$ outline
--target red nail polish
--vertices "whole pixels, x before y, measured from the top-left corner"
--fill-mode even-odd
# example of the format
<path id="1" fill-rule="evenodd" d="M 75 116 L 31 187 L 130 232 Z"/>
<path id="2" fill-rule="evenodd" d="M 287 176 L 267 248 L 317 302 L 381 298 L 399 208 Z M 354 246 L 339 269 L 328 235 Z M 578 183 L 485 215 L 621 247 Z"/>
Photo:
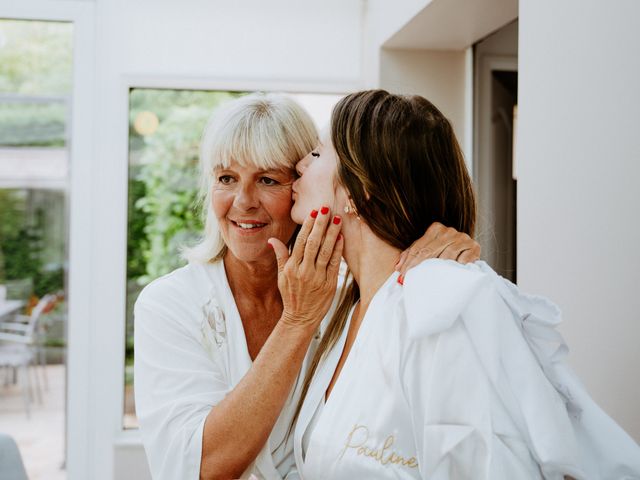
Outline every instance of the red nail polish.
<path id="1" fill-rule="evenodd" d="M 269 241 L 268 244 L 272 249 L 274 248 L 273 243 L 272 245 Z"/>
<path id="2" fill-rule="evenodd" d="M 337 225 L 340 224 L 341 220 L 341 217 L 337 216 L 334 216 L 333 221 L 333 223 Z"/>
<path id="3" fill-rule="evenodd" d="M 404 283 L 404 279 L 403 275 L 400 275 L 397 280 L 397 282 L 401 285 L 405 284 Z"/>
<path id="4" fill-rule="evenodd" d="M 312 210 L 310 216 L 315 219 L 317 217 L 318 213 L 318 211 L 316 210 Z"/>
<path id="5" fill-rule="evenodd" d="M 326 207 L 322 207 L 320 213 L 321 211 L 321 214 L 325 215 L 329 212 L 329 208 L 325 206 Z"/>

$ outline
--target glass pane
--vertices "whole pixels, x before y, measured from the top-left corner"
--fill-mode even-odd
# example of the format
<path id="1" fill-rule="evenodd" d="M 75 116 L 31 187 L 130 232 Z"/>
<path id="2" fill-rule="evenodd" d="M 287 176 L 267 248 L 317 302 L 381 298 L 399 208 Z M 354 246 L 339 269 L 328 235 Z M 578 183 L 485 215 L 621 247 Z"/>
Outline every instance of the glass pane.
<path id="1" fill-rule="evenodd" d="M 27 345 L 8 341 L 0 342 L 0 359 L 4 366 L 11 352 L 22 350 L 24 361 L 12 363 L 11 367 L 3 369 L 0 379 L 0 422 L 3 432 L 12 435 L 18 444 L 30 479 L 63 479 L 65 458 L 66 326 L 67 317 L 66 296 L 67 249 L 68 129 L 72 75 L 72 24 L 57 22 L 0 20 L 0 320 L 4 322 L 35 322 L 36 332 Z"/>
<path id="2" fill-rule="evenodd" d="M 129 182 L 126 337 L 124 423 L 125 428 L 137 428 L 133 391 L 133 305 L 143 287 L 156 278 L 184 265 L 179 252 L 180 247 L 196 239 L 202 228 L 200 215 L 195 206 L 198 190 L 198 166 L 199 142 L 205 125 L 214 110 L 225 102 L 247 92 L 132 89 L 130 93 L 129 126 Z M 328 123 L 332 107 L 341 96 L 321 94 L 290 94 L 294 99 L 307 109 L 319 126 Z"/>

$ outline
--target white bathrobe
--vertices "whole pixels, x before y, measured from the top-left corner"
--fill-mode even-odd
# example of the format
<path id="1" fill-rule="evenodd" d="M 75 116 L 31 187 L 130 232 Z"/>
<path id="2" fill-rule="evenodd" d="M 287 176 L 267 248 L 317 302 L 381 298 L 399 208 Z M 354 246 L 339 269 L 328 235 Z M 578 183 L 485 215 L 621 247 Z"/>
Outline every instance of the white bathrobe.
<path id="1" fill-rule="evenodd" d="M 465 266 L 450 261 L 428 260 L 408 272 L 403 287 L 397 284 L 395 272 L 375 295 L 362 322 L 354 344 L 327 401 L 324 396 L 344 346 L 347 329 L 319 367 L 306 398 L 294 433 L 295 456 L 302 479 L 418 479 L 442 480 L 561 479 L 567 474 L 577 479 L 605 480 L 640 478 L 640 447 L 593 402 L 565 363 L 567 349 L 560 335 L 554 329 L 560 320 L 559 309 L 544 298 L 525 295 L 482 262 Z"/>
<path id="2" fill-rule="evenodd" d="M 190 264 L 154 281 L 143 290 L 135 304 L 135 390 L 136 410 L 142 438 L 154 480 L 197 480 L 199 476 L 204 423 L 209 411 L 235 387 L 252 365 L 248 351 L 242 323 L 227 280 L 223 261 L 208 265 Z M 302 381 L 298 380 L 265 446 L 255 461 L 244 473 L 242 479 L 253 473 L 264 479 L 297 479 L 291 436 L 285 445 L 283 442 L 297 404 Z M 310 352 L 314 351 L 317 344 L 317 338 L 312 341 Z M 301 371 L 306 371 L 306 362 Z"/>

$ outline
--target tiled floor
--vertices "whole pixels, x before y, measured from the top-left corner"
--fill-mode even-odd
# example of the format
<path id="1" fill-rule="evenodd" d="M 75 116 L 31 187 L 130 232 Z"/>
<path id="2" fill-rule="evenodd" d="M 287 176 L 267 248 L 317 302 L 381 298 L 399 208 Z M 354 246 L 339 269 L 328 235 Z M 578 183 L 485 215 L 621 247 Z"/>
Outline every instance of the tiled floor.
<path id="1" fill-rule="evenodd" d="M 64 443 L 65 367 L 61 365 L 47 366 L 48 390 L 43 392 L 42 405 L 34 401 L 31 405 L 31 417 L 27 418 L 22 395 L 19 385 L 4 386 L 5 372 L 0 370 L 0 431 L 12 435 L 18 444 L 30 480 L 66 480 L 66 472 L 62 468 L 64 460 Z"/>

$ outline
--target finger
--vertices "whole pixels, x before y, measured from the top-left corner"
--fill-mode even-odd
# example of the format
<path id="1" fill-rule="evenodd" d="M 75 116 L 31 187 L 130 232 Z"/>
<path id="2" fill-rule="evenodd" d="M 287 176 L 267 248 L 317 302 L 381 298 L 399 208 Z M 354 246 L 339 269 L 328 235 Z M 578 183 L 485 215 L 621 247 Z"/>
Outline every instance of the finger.
<path id="1" fill-rule="evenodd" d="M 400 259 L 395 268 L 398 271 L 406 273 L 407 269 L 405 265 L 406 260 L 413 256 L 422 256 L 424 259 L 433 257 L 430 252 L 426 252 L 427 256 L 423 255 L 423 249 L 430 247 L 434 243 L 438 245 L 442 243 L 437 243 L 437 239 L 447 233 L 447 228 L 439 222 L 433 222 L 427 229 L 423 236 L 411 244 L 412 245 L 402 253 Z"/>
<path id="2" fill-rule="evenodd" d="M 411 249 L 408 253 L 407 258 L 399 270 L 401 275 L 404 276 L 408 270 L 428 259 L 435 258 L 439 258 L 439 256 L 446 245 L 441 238 L 435 240 L 429 245 L 419 249 Z"/>
<path id="3" fill-rule="evenodd" d="M 407 258 L 403 264 L 399 271 L 401 276 L 403 276 L 414 267 L 431 258 L 442 258 L 442 253 L 449 245 L 444 239 L 444 237 L 440 237 L 435 240 L 425 247 L 418 249 L 413 249 L 407 253 Z"/>
<path id="4" fill-rule="evenodd" d="M 409 270 L 420 263 L 428 258 L 434 258 L 432 257 L 428 257 L 424 258 L 422 257 L 412 256 L 407 258 L 409 259 L 404 263 L 402 268 L 400 271 L 400 276 L 403 277 L 405 276 L 408 270 Z"/>
<path id="5" fill-rule="evenodd" d="M 426 244 L 431 242 L 446 233 L 447 229 L 442 223 L 438 222 L 433 222 L 427 229 L 424 236 L 417 241 L 425 240 L 422 243 Z"/>
<path id="6" fill-rule="evenodd" d="M 282 272 L 287 261 L 289 257 L 288 249 L 286 245 L 277 238 L 269 238 L 268 242 L 274 250 L 276 256 L 278 267 L 278 272 Z"/>
<path id="7" fill-rule="evenodd" d="M 323 269 L 329 262 L 331 260 L 337 238 L 341 228 L 341 224 L 342 220 L 341 217 L 336 215 L 332 217 L 321 245 L 316 262 L 316 266 Z"/>
<path id="8" fill-rule="evenodd" d="M 458 256 L 457 261 L 463 264 L 472 263 L 480 259 L 480 246 L 475 246 L 467 250 L 462 251 L 460 255 Z"/>
<path id="9" fill-rule="evenodd" d="M 335 242 L 335 244 L 329 263 L 327 270 L 327 280 L 331 281 L 336 279 L 339 273 L 342 258 L 342 254 L 344 246 L 344 236 L 341 234 L 339 234 Z"/>
<path id="10" fill-rule="evenodd" d="M 407 255 L 408 250 L 406 250 L 401 253 L 400 258 L 395 267 L 396 272 L 397 271 L 400 271 L 405 261 L 406 261 Z"/>
<path id="11" fill-rule="evenodd" d="M 442 258 L 442 253 L 453 244 L 455 243 L 456 238 L 446 233 L 442 233 L 432 242 L 414 256 L 424 259 L 431 258 Z"/>
<path id="12" fill-rule="evenodd" d="M 464 234 L 456 234 L 454 237 L 455 240 L 444 249 L 439 256 L 439 258 L 456 260 L 462 251 L 470 249 L 476 245 L 476 242 L 471 239 L 468 235 Z"/>
<path id="13" fill-rule="evenodd" d="M 440 254 L 438 258 L 444 260 L 457 260 L 457 259 L 460 254 L 464 249 L 465 248 L 456 248 L 452 246 L 449 246 Z"/>
<path id="14" fill-rule="evenodd" d="M 315 220 L 318 214 L 318 210 L 312 210 L 309 216 L 305 220 L 297 236 L 296 241 L 293 248 L 291 256 L 296 262 L 298 264 L 302 261 L 307 240 L 315 222 Z"/>
<path id="15" fill-rule="evenodd" d="M 328 207 L 323 206 L 319 211 L 305 245 L 304 250 L 304 258 L 302 259 L 302 263 L 307 264 L 307 267 L 314 267 L 320 247 L 328 225 L 330 216 L 329 213 L 330 211 Z"/>

